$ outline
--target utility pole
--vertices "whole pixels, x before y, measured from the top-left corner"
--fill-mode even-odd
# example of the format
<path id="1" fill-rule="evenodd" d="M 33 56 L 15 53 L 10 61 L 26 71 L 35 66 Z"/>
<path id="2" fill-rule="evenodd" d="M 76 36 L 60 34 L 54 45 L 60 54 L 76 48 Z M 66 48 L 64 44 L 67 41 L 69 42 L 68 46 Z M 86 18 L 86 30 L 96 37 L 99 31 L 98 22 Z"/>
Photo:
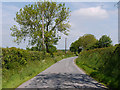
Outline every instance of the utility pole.
<path id="1" fill-rule="evenodd" d="M 44 49 L 45 51 L 44 42 L 44 9 L 42 12 L 42 48 L 43 52 L 45 52 Z"/>
<path id="2" fill-rule="evenodd" d="M 120 44 L 120 1 L 116 4 L 118 4 L 118 44 Z"/>
<path id="3" fill-rule="evenodd" d="M 66 54 L 67 42 L 67 38 L 65 38 L 65 54 Z"/>
<path id="4" fill-rule="evenodd" d="M 117 4 L 114 5 L 118 8 L 118 44 L 120 44 L 120 0 L 119 1 Z"/>

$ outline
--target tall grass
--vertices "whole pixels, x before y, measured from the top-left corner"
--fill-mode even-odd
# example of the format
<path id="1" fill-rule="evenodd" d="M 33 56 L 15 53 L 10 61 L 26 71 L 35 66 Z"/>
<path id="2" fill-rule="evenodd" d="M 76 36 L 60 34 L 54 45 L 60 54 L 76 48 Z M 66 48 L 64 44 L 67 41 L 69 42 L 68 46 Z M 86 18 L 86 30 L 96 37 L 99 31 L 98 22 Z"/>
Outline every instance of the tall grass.
<path id="1" fill-rule="evenodd" d="M 10 48 L 8 49 L 3 49 L 3 67 L 2 72 L 3 70 L 2 77 L 2 88 L 15 88 L 17 87 L 24 82 L 32 78 L 49 67 L 53 64 L 62 59 L 65 58 L 72 56 L 74 56 L 74 54 L 68 51 L 65 55 L 63 51 L 59 51 L 55 53 L 54 52 L 54 57 L 51 57 L 50 54 L 47 53 L 45 56 L 44 60 L 42 57 L 42 54 L 43 56 L 42 52 L 38 52 L 34 51 L 34 52 L 23 50 L 14 48 Z"/>
<path id="2" fill-rule="evenodd" d="M 114 47 L 103 48 L 97 49 L 86 51 L 81 52 L 79 56 L 76 60 L 76 64 L 81 68 L 85 70 L 87 74 L 88 74 L 94 78 L 102 83 L 103 83 L 111 89 L 111 88 L 114 89 L 120 89 L 119 84 L 120 86 L 120 77 L 119 79 L 120 71 L 120 45 L 118 47 L 112 46 Z"/>
<path id="3" fill-rule="evenodd" d="M 1 60 L 2 54 L 2 48 L 0 46 L 0 89 L 2 89 L 2 58 Z"/>

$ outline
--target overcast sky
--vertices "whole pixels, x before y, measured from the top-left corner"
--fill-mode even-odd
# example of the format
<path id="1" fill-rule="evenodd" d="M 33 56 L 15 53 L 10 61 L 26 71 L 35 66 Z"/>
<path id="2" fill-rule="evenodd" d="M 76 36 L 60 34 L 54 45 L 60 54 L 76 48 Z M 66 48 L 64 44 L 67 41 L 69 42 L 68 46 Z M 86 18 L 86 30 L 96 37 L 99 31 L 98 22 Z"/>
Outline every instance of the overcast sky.
<path id="1" fill-rule="evenodd" d="M 113 44 L 117 44 L 118 42 L 118 11 L 117 7 L 113 6 L 117 3 L 115 2 L 110 2 L 112 3 L 107 2 L 102 3 L 98 2 L 99 3 L 91 2 L 87 3 L 87 2 L 82 3 L 82 2 L 69 2 L 66 3 L 66 7 L 69 7 L 71 11 L 70 22 L 71 26 L 70 31 L 68 36 L 66 36 L 62 35 L 62 39 L 60 40 L 59 41 L 57 47 L 59 49 L 64 49 L 65 45 L 64 44 L 65 38 L 67 38 L 67 47 L 68 49 L 71 44 L 71 43 L 78 39 L 81 36 L 85 34 L 93 34 L 98 39 L 103 35 L 109 35 L 113 42 Z M 24 7 L 24 6 L 28 4 L 32 4 L 34 2 L 29 3 L 29 2 L 24 3 L 22 2 L 15 2 L 17 3 L 9 2 L 5 2 L 1 4 L 0 5 L 0 9 L 2 6 L 2 33 L 1 32 L 0 35 L 2 34 L 2 43 L 2 47 L 13 47 L 26 48 L 27 43 L 22 43 L 19 45 L 13 42 L 13 37 L 10 36 L 11 31 L 10 30 L 11 27 L 17 23 L 14 21 L 14 17 L 15 17 L 17 11 L 19 11 L 19 9 Z"/>

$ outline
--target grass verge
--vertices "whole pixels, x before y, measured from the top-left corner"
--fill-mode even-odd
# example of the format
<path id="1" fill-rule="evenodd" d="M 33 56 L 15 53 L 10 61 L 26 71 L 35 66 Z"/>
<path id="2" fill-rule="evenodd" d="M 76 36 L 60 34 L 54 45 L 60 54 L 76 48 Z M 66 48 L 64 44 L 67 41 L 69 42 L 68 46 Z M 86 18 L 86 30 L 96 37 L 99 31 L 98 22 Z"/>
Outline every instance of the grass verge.
<path id="1" fill-rule="evenodd" d="M 115 89 L 119 90 L 120 89 L 119 84 L 120 86 L 120 76 L 119 78 L 120 72 L 120 68 L 119 70 L 120 64 L 120 59 L 119 61 L 120 55 L 120 45 L 117 47 L 113 47 L 103 48 L 97 49 L 86 51 L 81 52 L 77 59 L 76 58 L 76 63 L 78 66 L 78 67 L 82 68 L 85 72 L 96 80 L 98 81 L 109 88 L 110 89 Z"/>
<path id="2" fill-rule="evenodd" d="M 19 66 L 19 68 L 8 69 L 4 69 L 3 71 L 2 80 L 2 88 L 16 88 L 23 83 L 28 80 L 32 78 L 49 67 L 58 61 L 62 60 L 64 58 L 70 57 L 74 56 L 73 53 L 69 52 L 66 53 L 68 54 L 64 54 L 64 52 L 62 51 L 58 51 L 60 52 L 56 52 L 54 58 L 49 56 L 48 58 L 48 56 L 44 58 L 46 59 L 42 60 L 33 60 L 27 61 L 27 63 L 28 64 Z"/>

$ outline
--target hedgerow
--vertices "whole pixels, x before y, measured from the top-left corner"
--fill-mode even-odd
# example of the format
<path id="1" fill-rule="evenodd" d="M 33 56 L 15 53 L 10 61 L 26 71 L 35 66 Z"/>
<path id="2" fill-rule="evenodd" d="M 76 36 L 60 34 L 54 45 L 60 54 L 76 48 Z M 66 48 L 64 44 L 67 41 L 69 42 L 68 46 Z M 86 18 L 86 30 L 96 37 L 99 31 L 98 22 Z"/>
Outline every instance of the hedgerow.
<path id="1" fill-rule="evenodd" d="M 85 70 L 86 72 L 97 80 L 105 84 L 110 88 L 120 89 L 119 85 L 120 85 L 120 59 L 119 61 L 120 57 L 120 45 L 116 45 L 118 46 L 114 46 L 106 48 L 102 48 L 91 50 L 81 52 L 77 60 L 76 61 L 77 65 Z"/>
<path id="2" fill-rule="evenodd" d="M 8 69 L 14 69 L 16 66 L 16 68 L 22 65 L 25 65 L 29 62 L 27 61 L 41 60 L 42 58 L 42 52 L 34 51 L 29 51 L 17 48 L 11 47 L 13 48 L 2 48 L 2 57 L 3 55 L 2 60 L 2 68 L 5 69 L 3 68 Z"/>
<path id="3" fill-rule="evenodd" d="M 52 54 L 54 54 L 54 58 L 50 53 L 46 53 L 44 56 L 44 52 L 39 51 L 35 51 L 25 50 L 13 47 L 11 48 L 2 48 L 2 88 L 15 88 L 17 87 L 24 82 L 32 78 L 41 72 L 49 67 L 53 64 L 56 63 L 56 62 L 61 60 L 61 59 L 73 56 L 75 55 L 69 51 L 67 51 L 66 55 L 65 52 L 61 51 L 57 51 Z"/>

